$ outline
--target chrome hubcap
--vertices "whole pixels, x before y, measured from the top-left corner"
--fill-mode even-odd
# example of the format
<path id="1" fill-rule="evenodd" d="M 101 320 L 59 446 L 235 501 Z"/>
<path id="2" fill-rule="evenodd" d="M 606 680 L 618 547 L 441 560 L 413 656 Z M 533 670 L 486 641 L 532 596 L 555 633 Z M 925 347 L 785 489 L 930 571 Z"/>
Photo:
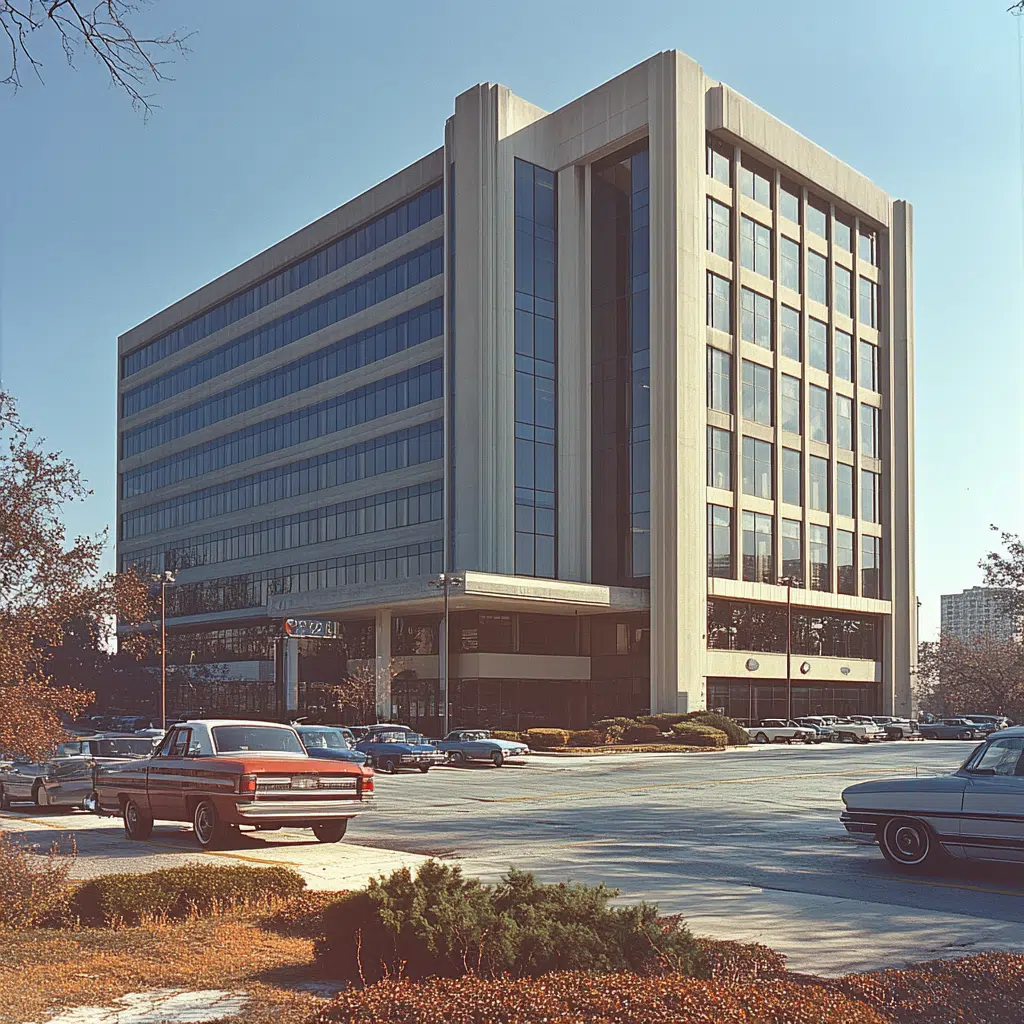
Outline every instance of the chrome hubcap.
<path id="1" fill-rule="evenodd" d="M 914 861 L 920 859 L 926 848 L 926 844 L 919 830 L 911 826 L 901 826 L 896 830 L 893 841 L 897 852 L 903 859 Z"/>
<path id="2" fill-rule="evenodd" d="M 130 833 L 136 832 L 138 814 L 134 803 L 129 803 L 125 814 L 127 828 Z"/>
<path id="3" fill-rule="evenodd" d="M 204 805 L 197 810 L 195 820 L 195 830 L 200 842 L 204 844 L 208 843 L 212 832 L 212 823 L 209 811 Z"/>

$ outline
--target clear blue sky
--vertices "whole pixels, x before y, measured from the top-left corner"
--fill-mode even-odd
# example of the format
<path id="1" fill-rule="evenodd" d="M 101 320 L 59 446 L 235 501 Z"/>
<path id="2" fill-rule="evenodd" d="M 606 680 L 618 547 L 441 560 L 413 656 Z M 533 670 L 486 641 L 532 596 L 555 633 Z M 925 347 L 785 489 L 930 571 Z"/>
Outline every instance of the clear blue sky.
<path id="1" fill-rule="evenodd" d="M 513 6 L 460 2 L 361 4 L 343 1 L 160 0 L 146 16 L 147 29 L 193 29 L 192 55 L 170 70 L 176 79 L 157 88 L 160 108 L 146 124 L 88 59 L 71 72 L 53 48 L 43 48 L 45 86 L 26 73 L 24 90 L 14 97 L 1 93 L 0 296 L 4 382 L 20 399 L 23 417 L 82 468 L 96 495 L 68 516 L 73 531 L 92 531 L 113 523 L 115 474 L 115 353 L 118 334 L 441 144 L 455 95 L 478 81 L 497 81 L 551 110 L 660 50 L 680 48 L 721 79 L 916 207 L 917 557 L 923 628 L 937 627 L 939 594 L 981 582 L 976 562 L 991 546 L 988 523 L 1024 531 L 1024 311 L 1016 23 L 1003 0 L 834 3 L 738 0 L 724 5 L 688 0 L 592 0 L 588 5 L 519 0 Z"/>

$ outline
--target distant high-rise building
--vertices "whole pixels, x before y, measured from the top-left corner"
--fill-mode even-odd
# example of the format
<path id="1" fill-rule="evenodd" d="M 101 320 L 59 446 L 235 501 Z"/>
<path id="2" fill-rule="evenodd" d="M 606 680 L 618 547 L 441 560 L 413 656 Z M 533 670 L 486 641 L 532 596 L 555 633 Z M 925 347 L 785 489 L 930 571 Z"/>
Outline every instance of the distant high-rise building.
<path id="1" fill-rule="evenodd" d="M 997 588 L 973 587 L 960 593 L 941 596 L 941 633 L 965 640 L 984 634 L 1003 639 L 1011 639 L 1019 632 L 1020 626 L 1005 599 L 1006 592 Z"/>

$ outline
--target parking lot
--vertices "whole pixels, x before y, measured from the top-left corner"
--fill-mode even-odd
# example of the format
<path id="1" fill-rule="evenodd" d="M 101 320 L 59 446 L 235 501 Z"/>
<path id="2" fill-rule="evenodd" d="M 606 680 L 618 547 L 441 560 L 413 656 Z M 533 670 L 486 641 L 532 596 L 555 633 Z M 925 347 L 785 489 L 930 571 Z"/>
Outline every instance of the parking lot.
<path id="1" fill-rule="evenodd" d="M 23 834 L 42 846 L 72 834 L 79 850 L 76 875 L 146 870 L 201 858 L 256 864 L 286 864 L 303 873 L 314 888 L 342 888 L 362 884 L 370 875 L 432 856 L 461 862 L 468 873 L 493 881 L 511 865 L 536 872 L 541 879 L 604 882 L 621 890 L 623 900 L 653 899 L 666 911 L 682 913 L 697 933 L 766 943 L 788 954 L 794 969 L 836 973 L 983 950 L 1024 948 L 1024 883 L 1017 869 L 965 864 L 922 878 L 894 873 L 875 848 L 849 837 L 839 822 L 841 789 L 857 781 L 891 774 L 929 773 L 955 767 L 975 745 L 952 740 L 853 746 L 767 746 L 718 753 L 557 757 L 532 756 L 524 766 L 445 768 L 377 777 L 377 810 L 354 821 L 343 844 L 324 847 L 303 831 L 244 836 L 237 849 L 200 855 L 184 825 L 158 825 L 150 842 L 127 843 L 119 822 L 85 814 L 48 814 L 29 807 L 0 816 L 0 827 Z"/>

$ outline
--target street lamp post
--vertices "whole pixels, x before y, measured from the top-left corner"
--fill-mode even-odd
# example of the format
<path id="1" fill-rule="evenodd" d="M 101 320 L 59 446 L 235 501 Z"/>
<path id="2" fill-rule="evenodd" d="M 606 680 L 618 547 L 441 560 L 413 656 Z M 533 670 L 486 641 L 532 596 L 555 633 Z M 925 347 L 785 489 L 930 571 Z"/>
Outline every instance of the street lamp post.
<path id="1" fill-rule="evenodd" d="M 174 585 L 175 577 L 172 571 L 166 571 L 161 574 L 150 576 L 152 580 L 159 583 L 161 600 L 160 611 L 160 655 L 161 677 L 161 727 L 166 733 L 166 602 L 166 589 L 168 585 Z"/>
<path id="2" fill-rule="evenodd" d="M 787 701 L 787 713 L 786 718 L 787 722 L 792 719 L 792 681 L 791 666 L 792 644 L 792 589 L 795 583 L 793 577 L 780 577 L 778 581 L 779 585 L 785 585 L 787 589 L 787 620 L 786 653 Z"/>
<path id="3" fill-rule="evenodd" d="M 430 585 L 440 588 L 443 593 L 443 641 L 439 647 L 439 652 L 441 672 L 442 738 L 448 735 L 449 727 L 449 593 L 452 586 L 463 585 L 464 578 L 456 574 L 441 572 L 436 579 L 429 580 Z"/>

